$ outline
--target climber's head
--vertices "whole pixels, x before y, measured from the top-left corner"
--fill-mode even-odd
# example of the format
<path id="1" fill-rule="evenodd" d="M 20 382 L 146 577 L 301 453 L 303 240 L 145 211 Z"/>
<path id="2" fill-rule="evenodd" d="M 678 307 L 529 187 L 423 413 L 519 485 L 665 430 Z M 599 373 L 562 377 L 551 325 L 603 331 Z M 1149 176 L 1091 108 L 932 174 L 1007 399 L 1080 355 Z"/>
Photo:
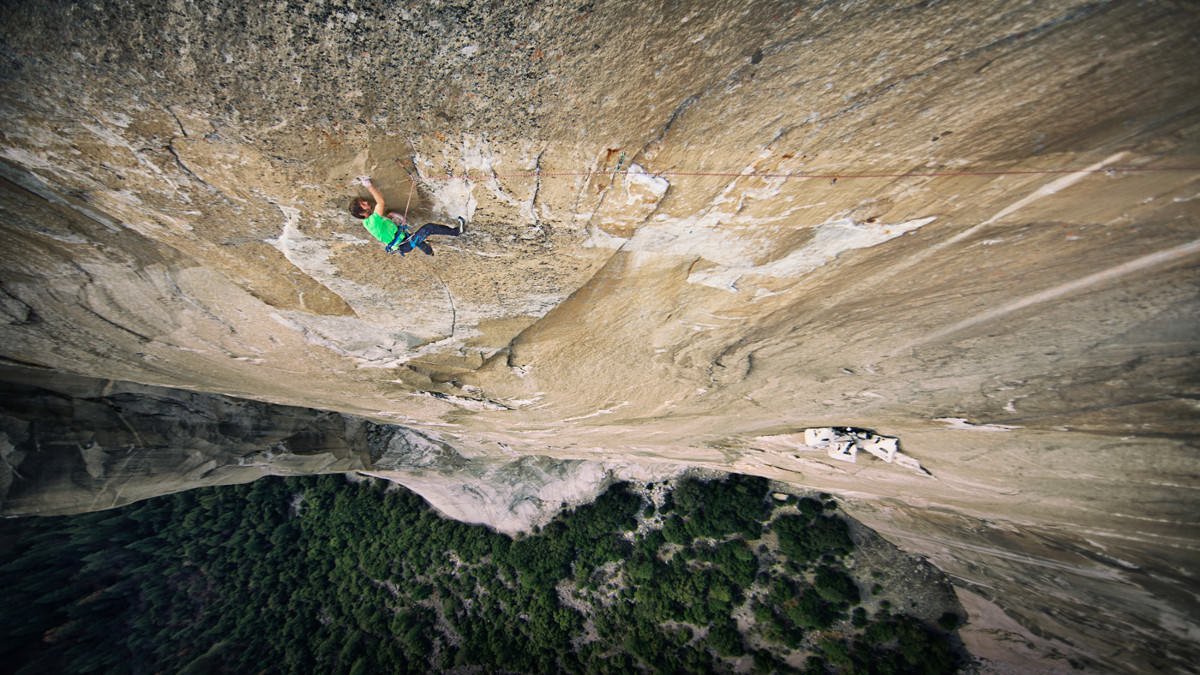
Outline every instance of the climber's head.
<path id="1" fill-rule="evenodd" d="M 351 214 L 356 218 L 364 219 L 368 217 L 374 208 L 374 204 L 372 200 L 360 197 L 356 197 L 350 202 L 349 209 Z"/>

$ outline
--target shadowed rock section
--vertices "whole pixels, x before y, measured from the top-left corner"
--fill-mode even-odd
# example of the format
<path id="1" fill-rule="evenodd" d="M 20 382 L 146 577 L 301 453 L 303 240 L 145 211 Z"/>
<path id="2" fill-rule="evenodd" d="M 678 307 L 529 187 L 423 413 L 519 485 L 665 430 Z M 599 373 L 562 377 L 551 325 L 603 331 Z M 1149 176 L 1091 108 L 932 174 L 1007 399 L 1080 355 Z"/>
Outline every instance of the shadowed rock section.
<path id="1" fill-rule="evenodd" d="M 265 401 L 398 424 L 471 461 L 503 464 L 523 458 L 698 466 L 753 473 L 846 496 L 848 512 L 948 572 L 974 615 L 972 650 L 1013 668 L 1182 669 L 1195 662 L 1200 613 L 1195 597 L 1198 279 L 1200 15 L 1183 3 L 791 3 L 442 3 L 400 8 L 314 2 L 250 6 L 216 0 L 197 3 L 8 3 L 0 33 L 0 359 L 25 367 Z M 416 222 L 470 217 L 467 234 L 439 247 L 435 258 L 387 256 L 343 210 L 365 172 Z M 96 500 L 116 461 L 76 439 L 42 462 L 77 477 L 26 485 L 13 473 L 8 511 Z M 883 461 L 845 462 L 789 441 L 817 427 L 863 428 L 896 439 L 929 476 Z M 327 450 L 331 468 L 363 452 L 346 439 Z M 196 472 L 182 454 L 160 464 Z"/>
<path id="2" fill-rule="evenodd" d="M 166 493 L 207 486 L 245 483 L 267 475 L 298 475 L 357 472 L 379 476 L 411 487 L 444 513 L 463 521 L 487 524 L 500 531 L 517 533 L 545 523 L 564 507 L 587 502 L 618 480 L 656 481 L 677 476 L 685 467 L 662 465 L 652 469 L 620 462 L 584 462 L 527 456 L 507 461 L 468 458 L 435 439 L 402 427 L 378 424 L 354 416 L 194 392 L 0 367 L 6 385 L 0 392 L 0 506 L 7 515 L 69 514 L 108 509 Z"/>
<path id="3" fill-rule="evenodd" d="M 59 376 L 41 376 L 5 368 L 6 384 L 0 395 L 0 444 L 3 454 L 0 494 L 5 512 L 12 514 L 63 514 L 105 509 L 162 494 L 198 487 L 246 482 L 267 475 L 293 475 L 357 470 L 372 466 L 370 437 L 379 435 L 380 426 L 339 414 L 157 387 Z"/>

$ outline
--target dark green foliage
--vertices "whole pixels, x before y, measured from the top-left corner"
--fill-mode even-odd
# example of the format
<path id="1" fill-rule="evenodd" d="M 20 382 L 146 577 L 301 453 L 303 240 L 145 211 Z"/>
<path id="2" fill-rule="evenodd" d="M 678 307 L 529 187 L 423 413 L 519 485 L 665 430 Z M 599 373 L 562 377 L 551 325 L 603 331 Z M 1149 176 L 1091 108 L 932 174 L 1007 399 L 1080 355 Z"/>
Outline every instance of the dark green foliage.
<path id="1" fill-rule="evenodd" d="M 852 644 L 850 656 L 856 666 L 845 672 L 861 672 L 933 675 L 957 672 L 960 662 L 944 633 L 906 615 L 882 615 L 863 632 L 863 639 Z"/>
<path id="2" fill-rule="evenodd" d="M 961 620 L 957 614 L 953 612 L 945 612 L 938 620 L 939 627 L 946 631 L 952 631 L 956 629 L 960 626 Z"/>
<path id="3" fill-rule="evenodd" d="M 844 617 L 837 606 L 822 599 L 820 595 L 810 590 L 806 590 L 794 601 L 783 606 L 785 615 L 794 625 L 807 629 L 822 629 L 829 628 L 836 621 Z"/>
<path id="4" fill-rule="evenodd" d="M 798 647 L 808 631 L 826 629 L 845 616 L 839 605 L 824 600 L 813 588 L 804 585 L 799 579 L 777 578 L 772 582 L 764 604 L 755 609 L 755 615 L 763 627 L 765 636 L 772 641 L 780 642 L 792 648 Z"/>
<path id="5" fill-rule="evenodd" d="M 811 655 L 806 659 L 804 669 L 802 672 L 806 675 L 823 675 L 827 672 L 825 661 L 818 655 Z"/>
<path id="6" fill-rule="evenodd" d="M 780 550 L 786 555 L 799 562 L 813 561 L 826 554 L 838 556 L 848 553 L 854 548 L 846 523 L 841 518 L 826 516 L 807 516 L 802 511 L 802 515 L 786 515 L 773 520 L 772 527 L 779 537 Z"/>
<path id="7" fill-rule="evenodd" d="M 833 638 L 823 638 L 818 645 L 820 650 L 829 664 L 832 665 L 837 672 L 846 672 L 852 670 L 855 664 L 850 647 L 845 640 Z"/>
<path id="8" fill-rule="evenodd" d="M 661 531 L 666 542 L 674 544 L 681 544 L 690 541 L 691 537 L 685 528 L 683 519 L 676 515 L 672 515 L 664 520 L 663 527 Z"/>
<path id="9" fill-rule="evenodd" d="M 694 555 L 697 560 L 710 563 L 718 569 L 735 584 L 742 587 L 749 586 L 753 581 L 759 569 L 759 561 L 743 540 L 736 539 L 714 546 L 702 545 L 694 548 Z"/>
<path id="10" fill-rule="evenodd" d="M 749 538 L 757 538 L 762 532 L 762 521 L 768 518 L 773 508 L 768 496 L 767 481 L 761 478 L 734 474 L 721 481 L 703 481 L 692 479 L 683 481 L 672 493 L 674 503 L 679 512 L 685 516 L 685 530 L 693 537 L 721 538 L 731 534 L 741 534 Z"/>
<path id="11" fill-rule="evenodd" d="M 814 586 L 818 593 L 824 598 L 833 602 L 843 602 L 851 605 L 859 603 L 860 598 L 859 590 L 853 579 L 843 571 L 827 566 L 820 566 L 816 572 Z"/>
<path id="12" fill-rule="evenodd" d="M 708 642 L 719 655 L 726 656 L 739 656 L 744 653 L 744 649 L 741 635 L 732 619 L 726 619 L 711 626 L 709 630 Z"/>
<path id="13" fill-rule="evenodd" d="M 810 519 L 819 515 L 823 510 L 823 505 L 820 501 L 807 497 L 805 497 L 798 500 L 797 507 L 800 514 Z"/>
<path id="14" fill-rule="evenodd" d="M 750 545 L 775 506 L 762 479 L 735 477 L 715 482 L 685 481 L 659 512 L 669 515 L 662 530 L 631 537 L 643 500 L 625 484 L 616 485 L 593 503 L 564 513 L 533 536 L 515 538 L 438 517 L 417 495 L 373 481 L 349 484 L 339 476 L 263 480 L 247 485 L 182 493 L 99 514 L 0 522 L 0 660 L 11 672 L 106 672 L 405 673 L 458 669 L 491 672 L 706 672 L 729 669 L 720 659 L 744 655 L 748 645 L 731 617 L 753 583 L 770 589 L 752 610 L 768 640 L 797 649 L 846 618 L 847 606 L 859 599 L 854 581 L 834 565 L 818 568 L 813 586 L 768 570 Z M 863 629 L 861 640 L 831 644 L 824 653 L 830 666 L 876 658 L 894 672 L 941 672 L 922 668 L 954 663 L 944 640 L 916 621 L 886 615 Z M 807 561 L 821 557 L 814 541 L 834 541 L 837 556 L 849 550 L 844 523 L 807 507 L 805 522 L 776 528 Z M 584 643 L 585 616 L 560 599 L 559 588 L 573 585 L 576 601 L 589 605 L 598 641 Z M 792 672 L 779 656 L 762 650 L 754 653 L 755 672 Z M 610 589 L 614 573 L 630 585 Z"/>

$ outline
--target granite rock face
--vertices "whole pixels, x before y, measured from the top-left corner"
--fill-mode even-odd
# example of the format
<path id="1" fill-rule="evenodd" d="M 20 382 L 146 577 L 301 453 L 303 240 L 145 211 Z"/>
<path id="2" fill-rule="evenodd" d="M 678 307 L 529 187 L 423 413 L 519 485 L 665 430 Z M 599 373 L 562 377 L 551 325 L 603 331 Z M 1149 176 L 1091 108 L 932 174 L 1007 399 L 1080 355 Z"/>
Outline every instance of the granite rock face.
<path id="1" fill-rule="evenodd" d="M 748 472 L 841 494 L 850 513 L 950 574 L 973 617 L 968 646 L 998 666 L 1106 670 L 1184 669 L 1197 661 L 1200 614 L 1194 591 L 1197 562 L 1197 261 L 1200 257 L 1199 15 L 1189 3 L 1081 2 L 914 3 L 675 2 L 274 2 L 7 2 L 0 29 L 0 358 L 21 370 L 6 398 L 24 406 L 31 369 L 321 409 L 238 430 L 259 451 L 327 413 L 407 426 L 443 453 L 498 466 L 530 455 L 597 462 L 685 465 Z M 9 436 L 6 512 L 76 508 L 106 500 L 119 463 L 87 451 L 86 424 L 39 464 L 65 473 L 34 473 Z M 358 174 L 373 174 L 391 206 L 417 222 L 471 219 L 464 237 L 431 239 L 436 256 L 389 256 L 344 212 Z M 848 426 L 892 438 L 927 474 L 861 454 L 853 464 L 803 445 L 804 429 Z M 161 444 L 155 471 L 166 492 L 209 454 L 185 436 Z M 348 435 L 304 459 L 302 470 L 378 469 Z M 121 425 L 97 412 L 95 433 Z"/>
<path id="2" fill-rule="evenodd" d="M 266 475 L 298 475 L 367 469 L 386 454 L 367 441 L 370 435 L 402 433 L 391 428 L 336 413 L 278 405 L 195 392 L 58 375 L 49 376 L 5 368 L 5 386 L 0 391 L 0 499 L 7 514 L 68 514 L 109 508 L 163 494 L 197 487 L 247 482 Z"/>
<path id="3" fill-rule="evenodd" d="M 267 475 L 303 475 L 325 473 L 369 474 L 411 487 L 446 515 L 514 534 L 542 525 L 564 507 L 591 501 L 616 480 L 657 481 L 676 477 L 688 469 L 683 465 L 654 464 L 647 467 L 617 461 L 601 462 L 526 456 L 505 459 L 465 457 L 444 443 L 421 432 L 343 414 L 209 394 L 8 367 L 0 369 L 4 386 L 0 391 L 0 502 L 7 516 L 71 514 L 112 508 L 163 494 L 200 487 L 248 482 Z"/>

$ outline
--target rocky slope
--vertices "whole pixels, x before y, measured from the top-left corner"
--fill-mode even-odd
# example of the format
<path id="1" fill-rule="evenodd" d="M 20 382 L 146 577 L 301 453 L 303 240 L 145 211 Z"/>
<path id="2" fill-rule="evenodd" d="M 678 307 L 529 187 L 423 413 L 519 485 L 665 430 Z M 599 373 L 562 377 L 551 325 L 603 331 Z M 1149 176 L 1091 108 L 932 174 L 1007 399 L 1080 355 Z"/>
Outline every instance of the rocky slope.
<path id="1" fill-rule="evenodd" d="M 0 358 L 24 369 L 8 390 L 22 401 L 31 369 L 229 395 L 400 424 L 474 462 L 508 463 L 525 456 L 606 462 L 703 466 L 752 473 L 841 494 L 850 513 L 950 574 L 973 617 L 970 648 L 1002 665 L 1123 670 L 1186 668 L 1197 659 L 1196 545 L 1197 155 L 1200 14 L 1186 2 L 796 3 L 439 2 L 405 7 L 353 2 L 231 3 L 6 3 L 0 25 Z M 374 174 L 392 206 L 418 220 L 471 217 L 466 237 L 437 241 L 435 258 L 388 256 L 343 212 L 360 173 Z M 928 474 L 861 456 L 851 465 L 803 445 L 803 428 L 852 425 L 897 437 Z M 50 473 L 40 479 L 12 450 L 9 513 L 92 500 Z M 349 433 L 299 470 L 345 470 L 369 462 Z M 166 491 L 197 443 L 169 433 L 153 460 Z M 75 439 L 39 464 L 92 475 Z M 273 441 L 294 429 L 287 425 L 248 436 Z"/>

